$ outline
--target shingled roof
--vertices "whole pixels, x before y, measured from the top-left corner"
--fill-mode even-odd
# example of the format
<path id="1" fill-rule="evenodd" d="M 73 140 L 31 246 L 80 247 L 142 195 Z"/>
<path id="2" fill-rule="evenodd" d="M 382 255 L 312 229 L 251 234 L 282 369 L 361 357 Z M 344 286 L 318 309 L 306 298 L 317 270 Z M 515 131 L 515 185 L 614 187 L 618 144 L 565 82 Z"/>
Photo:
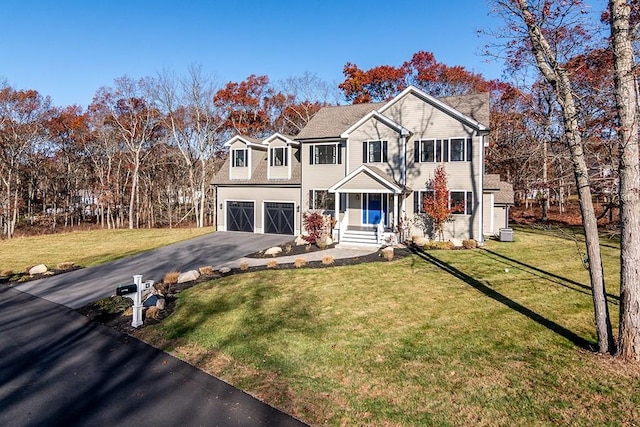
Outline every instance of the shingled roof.
<path id="1" fill-rule="evenodd" d="M 368 103 L 364 104 L 359 104 L 327 107 L 321 108 L 295 138 L 296 140 L 308 139 L 339 138 L 341 134 L 368 113 L 385 104 L 383 103 Z"/>
<path id="2" fill-rule="evenodd" d="M 500 174 L 485 174 L 483 181 L 483 191 L 495 192 L 494 201 L 495 204 L 514 204 L 514 192 L 512 184 L 500 180 Z"/>
<path id="3" fill-rule="evenodd" d="M 298 140 L 311 139 L 339 138 L 342 133 L 367 114 L 384 106 L 387 103 L 368 103 L 349 105 L 325 107 L 319 110 L 316 114 L 294 139 Z M 488 127 L 490 114 L 489 109 L 489 93 L 446 97 L 438 99 L 466 116 Z"/>
<path id="4" fill-rule="evenodd" d="M 239 184 L 246 185 L 250 184 L 257 185 L 275 185 L 279 186 L 288 185 L 301 185 L 301 169 L 299 160 L 292 156 L 291 173 L 291 179 L 268 179 L 268 166 L 267 155 L 265 151 L 264 157 L 256 163 L 255 169 L 251 172 L 251 179 L 247 180 L 230 179 L 229 174 L 230 162 L 228 158 L 221 167 L 213 179 L 211 184 L 218 185 L 228 185 Z"/>

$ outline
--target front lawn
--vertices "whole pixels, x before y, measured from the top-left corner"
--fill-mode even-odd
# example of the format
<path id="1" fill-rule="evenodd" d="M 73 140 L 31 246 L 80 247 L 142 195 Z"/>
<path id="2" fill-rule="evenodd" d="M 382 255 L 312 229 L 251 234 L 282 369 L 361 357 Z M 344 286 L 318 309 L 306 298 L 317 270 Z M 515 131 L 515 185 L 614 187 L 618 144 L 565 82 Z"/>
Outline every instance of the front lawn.
<path id="1" fill-rule="evenodd" d="M 579 248 L 569 235 L 517 229 L 515 243 L 489 241 L 484 250 L 431 251 L 399 260 L 324 269 L 274 270 L 234 275 L 201 284 L 181 293 L 175 312 L 161 323 L 137 331 L 142 337 L 312 425 L 490 425 L 636 425 L 640 423 L 640 367 L 591 353 L 595 338 L 587 272 L 582 266 Z M 603 246 L 614 326 L 617 321 L 617 244 L 606 241 Z"/>
<path id="2" fill-rule="evenodd" d="M 19 237 L 9 240 L 0 240 L 0 271 L 6 271 L 23 272 L 26 267 L 38 264 L 46 264 L 50 269 L 61 263 L 71 262 L 78 266 L 87 267 L 100 264 L 209 233 L 215 231 L 213 227 L 203 228 L 148 229 L 131 230 L 127 229 L 79 231 L 28 237 Z"/>

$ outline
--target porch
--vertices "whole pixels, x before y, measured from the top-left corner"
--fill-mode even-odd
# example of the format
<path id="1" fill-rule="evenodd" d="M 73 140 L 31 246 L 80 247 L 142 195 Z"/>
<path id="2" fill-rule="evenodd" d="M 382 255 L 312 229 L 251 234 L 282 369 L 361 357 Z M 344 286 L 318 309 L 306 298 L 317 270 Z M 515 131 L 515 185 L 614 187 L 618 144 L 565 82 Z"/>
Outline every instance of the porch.
<path id="1" fill-rule="evenodd" d="M 384 244 L 393 244 L 397 243 L 398 220 L 402 211 L 403 196 L 403 189 L 390 177 L 375 167 L 363 165 L 329 188 L 329 193 L 335 194 L 335 216 L 334 239 L 340 243 L 350 243 L 382 246 Z"/>

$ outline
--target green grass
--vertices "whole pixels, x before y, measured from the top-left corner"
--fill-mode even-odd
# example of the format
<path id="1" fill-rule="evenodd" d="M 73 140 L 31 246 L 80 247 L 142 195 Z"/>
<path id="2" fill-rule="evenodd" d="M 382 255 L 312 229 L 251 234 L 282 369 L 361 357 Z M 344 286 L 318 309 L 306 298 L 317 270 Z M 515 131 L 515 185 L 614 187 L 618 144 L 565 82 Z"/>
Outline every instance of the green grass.
<path id="1" fill-rule="evenodd" d="M 181 229 L 148 229 L 130 230 L 126 229 L 82 231 L 30 237 L 20 237 L 9 240 L 0 240 L 0 271 L 11 270 L 15 272 L 23 271 L 26 267 L 42 263 L 53 269 L 62 262 L 72 262 L 76 265 L 87 267 L 100 264 L 201 235 L 212 232 L 213 228 L 195 228 Z"/>
<path id="2" fill-rule="evenodd" d="M 583 267 L 575 242 L 563 234 L 517 229 L 515 243 L 491 241 L 481 250 L 437 251 L 396 261 L 317 270 L 309 269 L 265 271 L 236 275 L 202 284 L 181 293 L 176 311 L 160 325 L 143 329 L 144 338 L 313 425 L 524 425 L 636 425 L 640 423 L 640 367 L 591 353 L 595 338 L 587 272 Z M 614 326 L 617 321 L 617 244 L 608 242 L 603 245 Z"/>

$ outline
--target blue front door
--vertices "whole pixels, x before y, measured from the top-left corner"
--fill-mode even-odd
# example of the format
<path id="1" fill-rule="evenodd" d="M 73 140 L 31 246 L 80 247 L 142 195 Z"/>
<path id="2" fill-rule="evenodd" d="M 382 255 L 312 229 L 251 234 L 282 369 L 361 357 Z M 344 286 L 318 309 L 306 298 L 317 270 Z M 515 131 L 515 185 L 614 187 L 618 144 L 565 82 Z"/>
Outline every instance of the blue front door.
<path id="1" fill-rule="evenodd" d="M 386 226 L 386 217 L 385 213 L 387 206 L 386 196 L 383 198 L 382 194 L 369 193 L 363 195 L 363 224 L 378 224 L 382 220 Z"/>

